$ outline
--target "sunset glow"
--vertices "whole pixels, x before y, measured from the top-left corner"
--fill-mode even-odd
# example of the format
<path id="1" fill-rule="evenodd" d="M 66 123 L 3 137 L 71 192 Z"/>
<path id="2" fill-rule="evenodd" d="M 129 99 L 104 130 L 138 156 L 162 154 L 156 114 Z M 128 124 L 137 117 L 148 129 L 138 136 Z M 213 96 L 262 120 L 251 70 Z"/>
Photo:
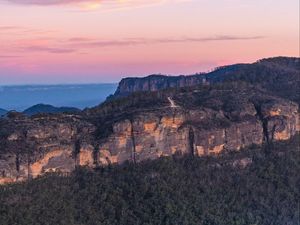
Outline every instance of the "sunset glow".
<path id="1" fill-rule="evenodd" d="M 244 62 L 252 62 L 261 58 L 283 55 L 288 56 L 299 56 L 299 0 L 293 0 L 151 0 L 24 0 L 0 0 L 0 84 L 41 83 L 71 83 L 116 82 L 126 76 L 140 76 L 154 73 L 173 74 L 190 74 L 202 71 L 206 71 L 220 65 Z"/>

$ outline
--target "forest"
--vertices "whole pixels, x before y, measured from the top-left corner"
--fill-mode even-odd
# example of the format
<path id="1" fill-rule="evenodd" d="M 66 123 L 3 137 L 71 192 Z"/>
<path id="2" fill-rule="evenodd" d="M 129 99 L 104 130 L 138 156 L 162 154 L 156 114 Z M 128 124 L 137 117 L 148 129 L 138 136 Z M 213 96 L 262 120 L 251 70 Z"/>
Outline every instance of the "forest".
<path id="1" fill-rule="evenodd" d="M 99 167 L 94 170 L 86 168 L 78 168 L 71 174 L 50 173 L 46 175 L 24 183 L 13 184 L 0 187 L 0 220 L 2 225 L 24 224 L 63 225 L 136 225 L 140 224 L 155 225 L 226 225 L 230 224 L 235 225 L 257 224 L 262 225 L 295 225 L 299 223 L 300 175 L 299 134 L 292 139 L 266 146 L 252 146 L 241 151 L 223 153 L 219 156 L 197 157 L 176 155 L 152 161 L 146 161 L 139 164 L 126 163 L 122 165 L 113 165 L 106 167 Z"/>

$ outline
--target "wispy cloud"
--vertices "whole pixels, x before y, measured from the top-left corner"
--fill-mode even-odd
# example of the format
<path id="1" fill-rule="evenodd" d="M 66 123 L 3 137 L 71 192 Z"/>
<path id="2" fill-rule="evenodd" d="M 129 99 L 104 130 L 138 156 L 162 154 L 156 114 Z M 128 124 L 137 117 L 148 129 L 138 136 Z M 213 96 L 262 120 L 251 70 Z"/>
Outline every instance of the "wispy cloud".
<path id="1" fill-rule="evenodd" d="M 122 0 L 124 1 L 116 0 L 0 0 L 3 2 L 9 2 L 17 4 L 28 5 L 66 5 L 70 4 L 87 3 L 93 4 L 94 3 L 105 4 L 112 5 L 110 6 L 125 4 L 123 5 L 135 4 L 139 3 L 148 4 L 152 2 L 164 2 L 167 0 Z M 175 2 L 177 0 L 173 0 Z M 171 0 L 169 0 L 169 1 L 173 1 Z"/>
<path id="2" fill-rule="evenodd" d="M 99 8 L 104 9 L 115 9 L 130 8 L 146 6 L 159 4 L 164 3 L 174 3 L 188 1 L 192 1 L 190 0 L 0 0 L 0 2 L 13 3 L 13 4 L 26 5 L 46 6 L 65 5 L 69 5 L 80 7 L 81 9 L 88 10 L 94 10 Z"/>
<path id="3" fill-rule="evenodd" d="M 7 31 L 18 30 L 21 28 L 17 26 L 0 26 L 0 31 Z"/>
<path id="4" fill-rule="evenodd" d="M 18 55 L 0 55 L 0 59 L 4 59 L 17 58 L 22 57 Z"/>
<path id="5" fill-rule="evenodd" d="M 75 49 L 67 48 L 55 47 L 39 46 L 27 46 L 29 47 L 24 47 L 23 50 L 27 52 L 29 51 L 30 52 L 42 52 L 51 53 L 60 54 L 71 53 L 76 51 Z"/>
<path id="6" fill-rule="evenodd" d="M 175 45 L 178 44 L 193 43 L 216 42 L 221 42 L 244 41 L 255 40 L 264 38 L 264 36 L 245 36 L 223 35 L 208 37 L 194 37 L 172 38 L 159 38 L 155 39 L 141 38 L 131 38 L 117 39 L 107 40 L 94 38 L 84 37 L 75 37 L 67 39 L 50 39 L 45 38 L 45 40 L 29 40 L 18 43 L 12 43 L 10 46 L 6 45 L 5 47 L 11 51 L 9 52 L 20 52 L 26 53 L 31 52 L 57 54 L 65 54 L 77 52 L 80 53 L 85 52 L 89 50 L 104 48 L 119 48 L 132 47 L 142 45 L 148 45 L 171 44 Z"/>
<path id="7" fill-rule="evenodd" d="M 18 26 L 10 26 L 0 25 L 0 31 L 2 36 L 5 35 L 10 35 L 12 34 L 24 36 L 23 35 L 45 35 L 56 32 L 53 30 L 38 29 L 34 28 Z M 1 3 L 1 0 L 0 1 Z"/>
<path id="8" fill-rule="evenodd" d="M 253 40 L 265 38 L 262 36 L 237 36 L 223 35 L 218 36 L 210 37 L 196 37 L 174 38 L 161 38 L 157 39 L 137 38 L 129 38 L 121 40 L 101 40 L 85 38 L 80 37 L 68 39 L 69 45 L 83 48 L 106 47 L 130 46 L 139 45 L 162 44 L 175 44 L 186 43 L 197 42 L 202 43 L 200 42 L 227 41 L 238 41 Z"/>
<path id="9" fill-rule="evenodd" d="M 103 1 L 99 1 L 83 0 L 3 0 L 1 1 L 14 3 L 18 4 L 29 5 L 53 5 L 70 4 L 76 3 L 89 2 L 101 2 Z"/>

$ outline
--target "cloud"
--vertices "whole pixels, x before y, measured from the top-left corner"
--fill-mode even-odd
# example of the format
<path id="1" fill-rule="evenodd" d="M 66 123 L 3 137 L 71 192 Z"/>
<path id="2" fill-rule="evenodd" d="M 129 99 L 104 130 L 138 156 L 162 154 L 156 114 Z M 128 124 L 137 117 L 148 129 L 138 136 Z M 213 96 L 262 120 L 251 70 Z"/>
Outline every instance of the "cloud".
<path id="1" fill-rule="evenodd" d="M 18 30 L 21 28 L 17 26 L 0 26 L 0 31 L 5 31 Z"/>
<path id="2" fill-rule="evenodd" d="M 1 0 L 4 1 L 18 4 L 27 5 L 56 5 L 71 4 L 75 3 L 90 2 L 96 2 L 98 1 L 84 0 Z M 101 2 L 103 1 L 99 1 L 97 2 Z"/>
<path id="3" fill-rule="evenodd" d="M 18 26 L 10 26 L 0 25 L 0 28 L 1 36 L 6 35 L 11 35 L 11 34 L 23 36 L 24 35 L 42 35 L 54 33 L 56 31 L 52 30 L 38 29 L 34 28 Z"/>
<path id="4" fill-rule="evenodd" d="M 0 3 L 3 2 L 16 4 L 21 5 L 25 5 L 48 6 L 52 6 L 63 5 L 74 6 L 78 7 L 82 10 L 95 10 L 99 8 L 100 8 L 104 10 L 120 9 L 140 7 L 160 4 L 163 3 L 173 3 L 191 1 L 193 0 L 0 0 Z"/>
<path id="5" fill-rule="evenodd" d="M 160 44 L 175 44 L 197 42 L 199 43 L 204 42 L 229 41 L 241 41 L 261 39 L 265 37 L 261 36 L 238 36 L 220 35 L 222 36 L 208 37 L 197 37 L 175 38 L 164 38 L 156 39 L 136 38 L 132 38 L 120 40 L 100 40 L 84 38 L 78 37 L 69 39 L 69 45 L 79 48 L 84 48 L 107 47 L 116 47 L 141 45 Z"/>
<path id="6" fill-rule="evenodd" d="M 4 59 L 17 58 L 21 57 L 22 56 L 14 55 L 0 55 L 0 59 Z"/>
<path id="7" fill-rule="evenodd" d="M 17 42 L 6 45 L 2 52 L 7 51 L 18 53 L 22 53 L 34 52 L 38 53 L 61 54 L 67 54 L 76 52 L 78 53 L 82 53 L 92 49 L 109 48 L 122 48 L 143 45 L 147 46 L 148 45 L 172 44 L 174 45 L 178 44 L 193 43 L 216 42 L 233 41 L 244 41 L 255 40 L 265 38 L 264 36 L 245 36 L 223 35 L 208 37 L 195 37 L 173 38 L 159 38 L 155 39 L 143 38 L 131 38 L 117 39 L 107 40 L 94 38 L 84 37 L 75 37 L 67 39 L 55 39 L 47 38 L 39 40 L 40 39 L 34 40 L 34 39 L 21 42 Z M 0 55 L 0 58 L 11 58 L 16 57 L 11 55 Z"/>
<path id="8" fill-rule="evenodd" d="M 1 1 L 8 2 L 17 4 L 28 5 L 39 5 L 43 6 L 52 5 L 60 5 L 79 4 L 100 4 L 114 6 L 134 5 L 148 4 L 162 2 L 166 2 L 166 0 L 116 0 L 0 0 L 1 3 Z M 176 0 L 173 0 L 174 1 L 172 2 L 176 2 Z M 173 1 L 171 0 L 169 0 L 169 1 Z"/>
<path id="9" fill-rule="evenodd" d="M 24 47 L 23 50 L 27 52 L 27 51 L 32 52 L 44 52 L 49 53 L 62 54 L 75 52 L 75 49 L 67 48 L 54 47 L 40 46 L 27 46 L 29 47 Z"/>

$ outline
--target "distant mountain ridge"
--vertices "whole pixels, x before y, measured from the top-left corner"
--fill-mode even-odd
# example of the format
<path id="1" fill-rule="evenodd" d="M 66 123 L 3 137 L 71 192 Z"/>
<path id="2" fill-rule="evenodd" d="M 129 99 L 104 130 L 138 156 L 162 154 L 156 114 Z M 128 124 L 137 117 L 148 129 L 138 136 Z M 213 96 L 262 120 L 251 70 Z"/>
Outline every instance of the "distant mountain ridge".
<path id="1" fill-rule="evenodd" d="M 23 111 L 24 114 L 30 116 L 42 113 L 76 113 L 81 111 L 80 109 L 73 107 L 56 107 L 51 105 L 45 104 L 37 104 Z"/>
<path id="2" fill-rule="evenodd" d="M 205 74 L 199 74 L 188 76 L 180 75 L 182 76 L 174 76 L 158 75 L 154 74 L 146 77 L 140 78 L 130 78 L 132 77 L 122 79 L 114 95 L 117 96 L 127 96 L 134 92 L 145 91 L 156 91 L 169 88 L 191 86 L 204 83 L 205 81 Z"/>
<path id="3" fill-rule="evenodd" d="M 4 116 L 8 111 L 4 109 L 0 108 L 0 116 Z"/>
<path id="4" fill-rule="evenodd" d="M 275 141 L 288 140 L 300 131 L 299 110 L 298 104 L 278 97 L 265 90 L 245 82 L 229 82 L 205 86 L 199 86 L 164 90 L 155 92 L 135 93 L 127 97 L 108 101 L 95 108 L 87 109 L 77 114 L 45 114 L 32 117 L 27 117 L 17 114 L 0 120 L 0 151 L 1 155 L 0 166 L 2 174 L 0 172 L 0 184 L 5 184 L 37 177 L 51 171 L 69 173 L 79 166 L 86 166 L 90 168 L 128 162 L 137 163 L 162 157 L 177 155 L 188 155 L 195 157 L 218 155 L 224 152 L 235 151 L 254 145 L 266 145 Z"/>
<path id="5" fill-rule="evenodd" d="M 134 91 L 126 97 L 118 98 L 112 98 L 96 107 L 87 109 L 79 113 L 59 113 L 50 106 L 39 105 L 34 107 L 31 113 L 54 112 L 30 117 L 16 113 L 0 119 L 0 169 L 0 184 L 5 184 L 37 177 L 51 171 L 69 173 L 79 166 L 86 166 L 90 168 L 100 167 L 113 164 L 122 164 L 126 161 L 136 163 L 168 156 L 179 155 L 188 155 L 195 157 L 217 155 L 231 151 L 237 151 L 255 145 L 271 146 L 274 141 L 288 140 L 300 131 L 299 110 L 299 104 L 288 99 L 297 100 L 299 89 L 299 58 L 278 58 L 259 61 L 253 64 L 242 64 L 218 68 L 208 76 L 201 74 L 194 76 L 203 83 L 209 85 L 196 85 L 184 77 L 174 78 L 151 76 L 137 81 L 145 81 L 145 90 L 153 85 L 153 89 L 145 92 Z M 162 89 L 163 87 L 184 83 L 193 87 L 171 88 Z M 164 90 L 153 91 L 156 87 Z"/>
<path id="6" fill-rule="evenodd" d="M 0 84 L 0 96 L 1 102 L 0 107 L 9 111 L 14 110 L 21 112 L 25 110 L 30 107 L 40 103 L 47 104 L 59 107 L 67 106 L 82 109 L 95 106 L 104 101 L 108 95 L 110 95 L 114 93 L 117 87 L 117 84 L 107 84 L 102 83 L 98 84 L 53 84 L 22 85 L 4 85 Z"/>
<path id="7" fill-rule="evenodd" d="M 238 64 L 220 67 L 209 73 L 203 73 L 187 76 L 176 76 L 152 75 L 141 78 L 126 78 L 122 79 L 114 95 L 115 99 L 117 97 L 127 96 L 134 92 L 152 91 L 156 91 L 169 88 L 177 88 L 193 86 L 201 84 L 208 84 L 233 81 L 244 81 L 252 84 L 259 85 L 277 95 L 300 103 L 300 94 L 298 90 L 300 86 L 300 58 L 290 57 L 276 57 L 272 58 L 263 59 L 251 64 Z"/>

